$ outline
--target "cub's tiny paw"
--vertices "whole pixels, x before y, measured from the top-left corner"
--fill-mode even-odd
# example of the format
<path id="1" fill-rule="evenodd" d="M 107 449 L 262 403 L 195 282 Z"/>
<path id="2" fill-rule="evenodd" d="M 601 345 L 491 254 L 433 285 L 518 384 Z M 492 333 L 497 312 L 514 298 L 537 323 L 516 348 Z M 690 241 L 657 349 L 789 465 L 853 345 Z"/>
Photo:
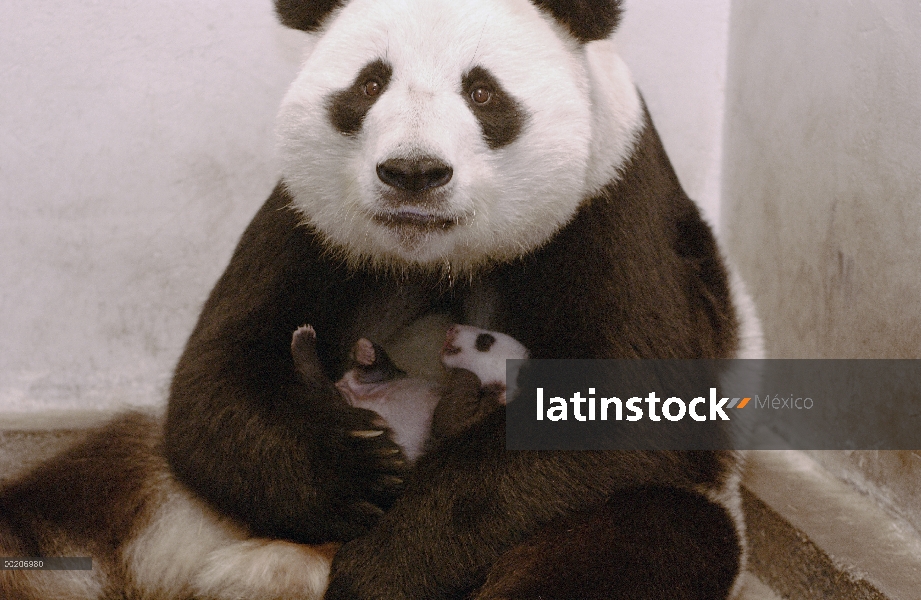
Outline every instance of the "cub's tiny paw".
<path id="1" fill-rule="evenodd" d="M 351 360 L 350 369 L 343 378 L 342 382 L 360 385 L 381 383 L 404 377 L 406 373 L 394 364 L 383 347 L 365 338 L 361 338 L 353 345 L 350 356 Z"/>

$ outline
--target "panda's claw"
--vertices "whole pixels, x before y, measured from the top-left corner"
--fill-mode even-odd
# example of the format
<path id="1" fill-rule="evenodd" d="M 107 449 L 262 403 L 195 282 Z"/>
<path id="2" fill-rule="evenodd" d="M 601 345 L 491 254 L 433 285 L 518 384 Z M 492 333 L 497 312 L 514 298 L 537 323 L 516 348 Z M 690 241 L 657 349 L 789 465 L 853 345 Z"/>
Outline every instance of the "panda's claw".
<path id="1" fill-rule="evenodd" d="M 376 455 L 382 458 L 387 458 L 402 454 L 401 450 L 395 446 L 390 448 L 383 448 L 376 451 Z"/>
<path id="2" fill-rule="evenodd" d="M 401 490 L 404 484 L 404 478 L 393 475 L 380 475 L 373 485 L 374 492 L 383 493 L 390 493 L 395 490 Z"/>
<path id="3" fill-rule="evenodd" d="M 384 509 L 368 501 L 361 501 L 351 505 L 354 511 L 365 516 L 370 517 L 377 518 L 384 514 Z"/>
<path id="4" fill-rule="evenodd" d="M 349 432 L 349 435 L 356 438 L 374 438 L 379 436 L 385 433 L 385 430 L 357 430 Z"/>
<path id="5" fill-rule="evenodd" d="M 379 415 L 369 410 L 345 406 L 339 417 L 339 421 L 331 425 L 326 431 L 330 438 L 324 446 L 329 453 L 326 460 L 335 465 L 337 497 L 331 498 L 332 505 L 340 507 L 341 515 L 352 526 L 368 528 L 373 526 L 382 511 L 389 509 L 402 490 L 406 466 L 402 451 L 389 434 L 389 430 L 381 424 Z"/>

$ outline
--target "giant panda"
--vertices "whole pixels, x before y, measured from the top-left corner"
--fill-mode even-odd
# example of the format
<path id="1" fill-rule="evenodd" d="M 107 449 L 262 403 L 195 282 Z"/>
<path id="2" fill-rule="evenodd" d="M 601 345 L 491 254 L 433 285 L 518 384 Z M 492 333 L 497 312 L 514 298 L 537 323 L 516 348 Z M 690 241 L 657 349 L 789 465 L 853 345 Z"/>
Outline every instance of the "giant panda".
<path id="1" fill-rule="evenodd" d="M 162 454 L 161 416 L 136 412 L 117 417 L 74 446 L 0 487 L 0 557 L 90 556 L 93 568 L 79 571 L 0 569 L 0 597 L 4 600 L 104 600 L 114 598 L 140 600 L 313 600 L 323 597 L 337 541 L 315 546 L 253 536 L 245 525 L 215 511 L 174 478 Z M 517 341 L 501 333 L 454 325 L 447 331 L 439 362 L 451 373 L 449 390 L 432 380 L 409 376 L 392 362 L 384 349 L 364 337 L 355 342 L 348 371 L 334 384 L 324 372 L 317 356 L 315 331 L 309 326 L 299 327 L 291 337 L 291 357 L 301 383 L 312 388 L 334 387 L 342 392 L 343 402 L 373 411 L 380 417 L 379 425 L 410 461 L 464 431 L 504 402 L 505 359 L 527 357 L 527 351 Z"/>
<path id="2" fill-rule="evenodd" d="M 364 336 L 391 346 L 425 343 L 425 322 L 453 321 L 503 332 L 522 342 L 534 358 L 754 358 L 761 351 L 758 327 L 741 283 L 727 268 L 712 232 L 677 180 L 644 104 L 609 38 L 621 18 L 619 0 L 276 0 L 282 23 L 309 33 L 310 47 L 302 69 L 284 100 L 277 119 L 282 179 L 246 230 L 226 270 L 211 292 L 174 373 L 165 425 L 165 453 L 174 476 L 216 510 L 243 523 L 256 535 L 309 544 L 344 542 L 334 561 L 327 598 L 728 598 L 745 560 L 737 495 L 737 456 L 730 452 L 504 452 L 505 411 L 501 408 L 419 459 L 411 469 L 370 412 L 338 402 L 334 390 L 310 388 L 297 377 L 288 348 L 290 332 L 306 321 L 316 329 L 319 361 L 332 380 L 344 373 L 352 341 Z"/>

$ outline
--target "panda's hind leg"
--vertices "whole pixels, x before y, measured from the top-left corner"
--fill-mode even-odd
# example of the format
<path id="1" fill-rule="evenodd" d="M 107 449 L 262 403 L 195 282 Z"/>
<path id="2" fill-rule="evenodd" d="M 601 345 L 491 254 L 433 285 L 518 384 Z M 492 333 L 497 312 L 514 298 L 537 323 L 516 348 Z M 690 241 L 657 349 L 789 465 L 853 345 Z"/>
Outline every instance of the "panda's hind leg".
<path id="1" fill-rule="evenodd" d="M 222 600 L 237 600 L 244 598 L 251 600 L 317 600 L 321 599 L 327 586 L 331 560 L 339 544 L 329 544 L 318 546 L 298 544 L 282 540 L 253 538 L 222 546 L 206 556 L 203 567 L 195 576 L 190 586 L 195 599 Z"/>
<path id="2" fill-rule="evenodd" d="M 484 585 L 474 597 L 478 600 L 541 598 L 545 600 L 565 600 L 576 598 L 587 600 L 715 600 L 728 598 L 740 568 L 741 545 L 735 524 L 727 510 L 698 493 L 670 487 L 641 487 L 624 491 L 596 510 L 554 523 L 503 555 L 491 570 Z"/>

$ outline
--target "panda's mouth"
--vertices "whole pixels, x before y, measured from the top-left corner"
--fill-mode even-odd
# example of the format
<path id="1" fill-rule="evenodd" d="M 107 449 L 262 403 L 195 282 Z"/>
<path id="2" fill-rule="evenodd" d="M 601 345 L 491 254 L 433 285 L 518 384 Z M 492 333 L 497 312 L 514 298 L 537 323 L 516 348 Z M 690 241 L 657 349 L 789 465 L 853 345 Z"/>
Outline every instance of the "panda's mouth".
<path id="1" fill-rule="evenodd" d="M 405 209 L 394 211 L 378 212 L 373 215 L 373 220 L 378 223 L 390 227 L 400 229 L 408 228 L 429 231 L 449 230 L 460 223 L 459 217 L 441 215 L 413 209 Z"/>

